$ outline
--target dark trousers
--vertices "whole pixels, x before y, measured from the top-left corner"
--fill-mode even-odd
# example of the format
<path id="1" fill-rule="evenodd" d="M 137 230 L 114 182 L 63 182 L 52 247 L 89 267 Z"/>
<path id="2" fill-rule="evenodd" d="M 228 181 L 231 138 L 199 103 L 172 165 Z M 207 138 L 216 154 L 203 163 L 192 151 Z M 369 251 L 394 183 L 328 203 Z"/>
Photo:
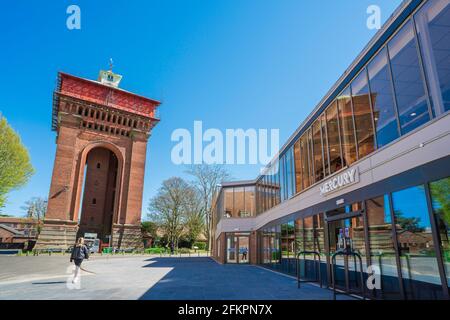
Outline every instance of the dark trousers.
<path id="1" fill-rule="evenodd" d="M 80 267 L 83 260 L 84 259 L 74 259 L 74 262 L 77 267 Z"/>

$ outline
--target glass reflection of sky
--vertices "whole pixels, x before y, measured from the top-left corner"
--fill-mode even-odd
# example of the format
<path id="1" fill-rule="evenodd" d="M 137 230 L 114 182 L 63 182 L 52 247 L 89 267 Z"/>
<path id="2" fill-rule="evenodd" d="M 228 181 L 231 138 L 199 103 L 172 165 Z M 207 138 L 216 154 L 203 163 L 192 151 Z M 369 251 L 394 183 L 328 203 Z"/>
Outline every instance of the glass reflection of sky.
<path id="1" fill-rule="evenodd" d="M 393 200 L 394 212 L 401 211 L 402 217 L 407 218 L 420 218 L 419 226 L 423 228 L 431 228 L 430 224 L 427 205 L 426 200 L 424 188 L 423 186 L 417 186 L 411 188 L 396 192 L 392 194 Z"/>

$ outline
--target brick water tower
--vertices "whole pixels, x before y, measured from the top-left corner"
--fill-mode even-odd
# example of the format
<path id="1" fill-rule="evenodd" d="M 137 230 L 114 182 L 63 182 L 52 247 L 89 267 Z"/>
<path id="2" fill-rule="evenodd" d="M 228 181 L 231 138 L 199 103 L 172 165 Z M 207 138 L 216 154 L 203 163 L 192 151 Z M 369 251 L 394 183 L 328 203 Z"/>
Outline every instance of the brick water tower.
<path id="1" fill-rule="evenodd" d="M 131 93 L 118 87 L 122 77 L 111 70 L 100 72 L 98 82 L 59 72 L 57 82 L 57 87 L 54 93 L 53 106 L 52 128 L 57 134 L 56 142 L 57 147 L 48 201 L 48 208 L 42 229 L 35 248 L 66 248 L 74 244 L 76 238 L 87 233 L 96 233 L 98 238 L 104 242 L 110 242 L 115 248 L 135 248 L 143 246 L 140 227 L 144 176 L 147 144 L 151 131 L 158 122 L 155 112 L 160 102 Z"/>

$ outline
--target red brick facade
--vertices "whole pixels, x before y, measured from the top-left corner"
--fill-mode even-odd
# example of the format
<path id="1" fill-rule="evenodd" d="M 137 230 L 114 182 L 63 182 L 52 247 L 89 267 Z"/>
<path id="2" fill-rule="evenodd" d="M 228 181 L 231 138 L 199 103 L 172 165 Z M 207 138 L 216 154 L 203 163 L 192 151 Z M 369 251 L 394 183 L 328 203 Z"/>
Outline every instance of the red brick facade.
<path id="1" fill-rule="evenodd" d="M 60 73 L 58 87 L 54 95 L 54 128 L 57 132 L 57 147 L 49 196 L 48 209 L 43 229 L 38 239 L 37 248 L 54 247 L 66 247 L 72 245 L 75 240 L 80 218 L 80 231 L 97 233 L 102 236 L 111 235 L 113 245 L 119 247 L 142 246 L 140 239 L 140 223 L 147 142 L 151 130 L 158 120 L 154 116 L 158 102 L 135 95 L 125 91 L 92 81 Z"/>

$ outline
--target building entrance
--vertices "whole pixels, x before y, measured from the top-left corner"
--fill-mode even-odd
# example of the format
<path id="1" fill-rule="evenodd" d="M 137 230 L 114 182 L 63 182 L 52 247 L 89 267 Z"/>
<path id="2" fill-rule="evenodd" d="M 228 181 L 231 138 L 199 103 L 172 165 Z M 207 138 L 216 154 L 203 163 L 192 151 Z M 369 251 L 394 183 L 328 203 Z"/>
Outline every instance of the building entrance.
<path id="1" fill-rule="evenodd" d="M 227 234 L 227 263 L 249 263 L 249 234 L 243 234 L 233 233 L 231 234 Z"/>
<path id="2" fill-rule="evenodd" d="M 350 294 L 351 293 L 361 294 L 363 291 L 361 286 L 365 286 L 364 282 L 366 277 L 361 274 L 366 268 L 366 260 L 365 237 L 364 220 L 362 212 L 357 205 L 340 208 L 327 213 L 329 248 L 329 253 L 328 266 L 330 274 L 330 286 L 333 287 L 333 274 L 335 287 Z"/>

